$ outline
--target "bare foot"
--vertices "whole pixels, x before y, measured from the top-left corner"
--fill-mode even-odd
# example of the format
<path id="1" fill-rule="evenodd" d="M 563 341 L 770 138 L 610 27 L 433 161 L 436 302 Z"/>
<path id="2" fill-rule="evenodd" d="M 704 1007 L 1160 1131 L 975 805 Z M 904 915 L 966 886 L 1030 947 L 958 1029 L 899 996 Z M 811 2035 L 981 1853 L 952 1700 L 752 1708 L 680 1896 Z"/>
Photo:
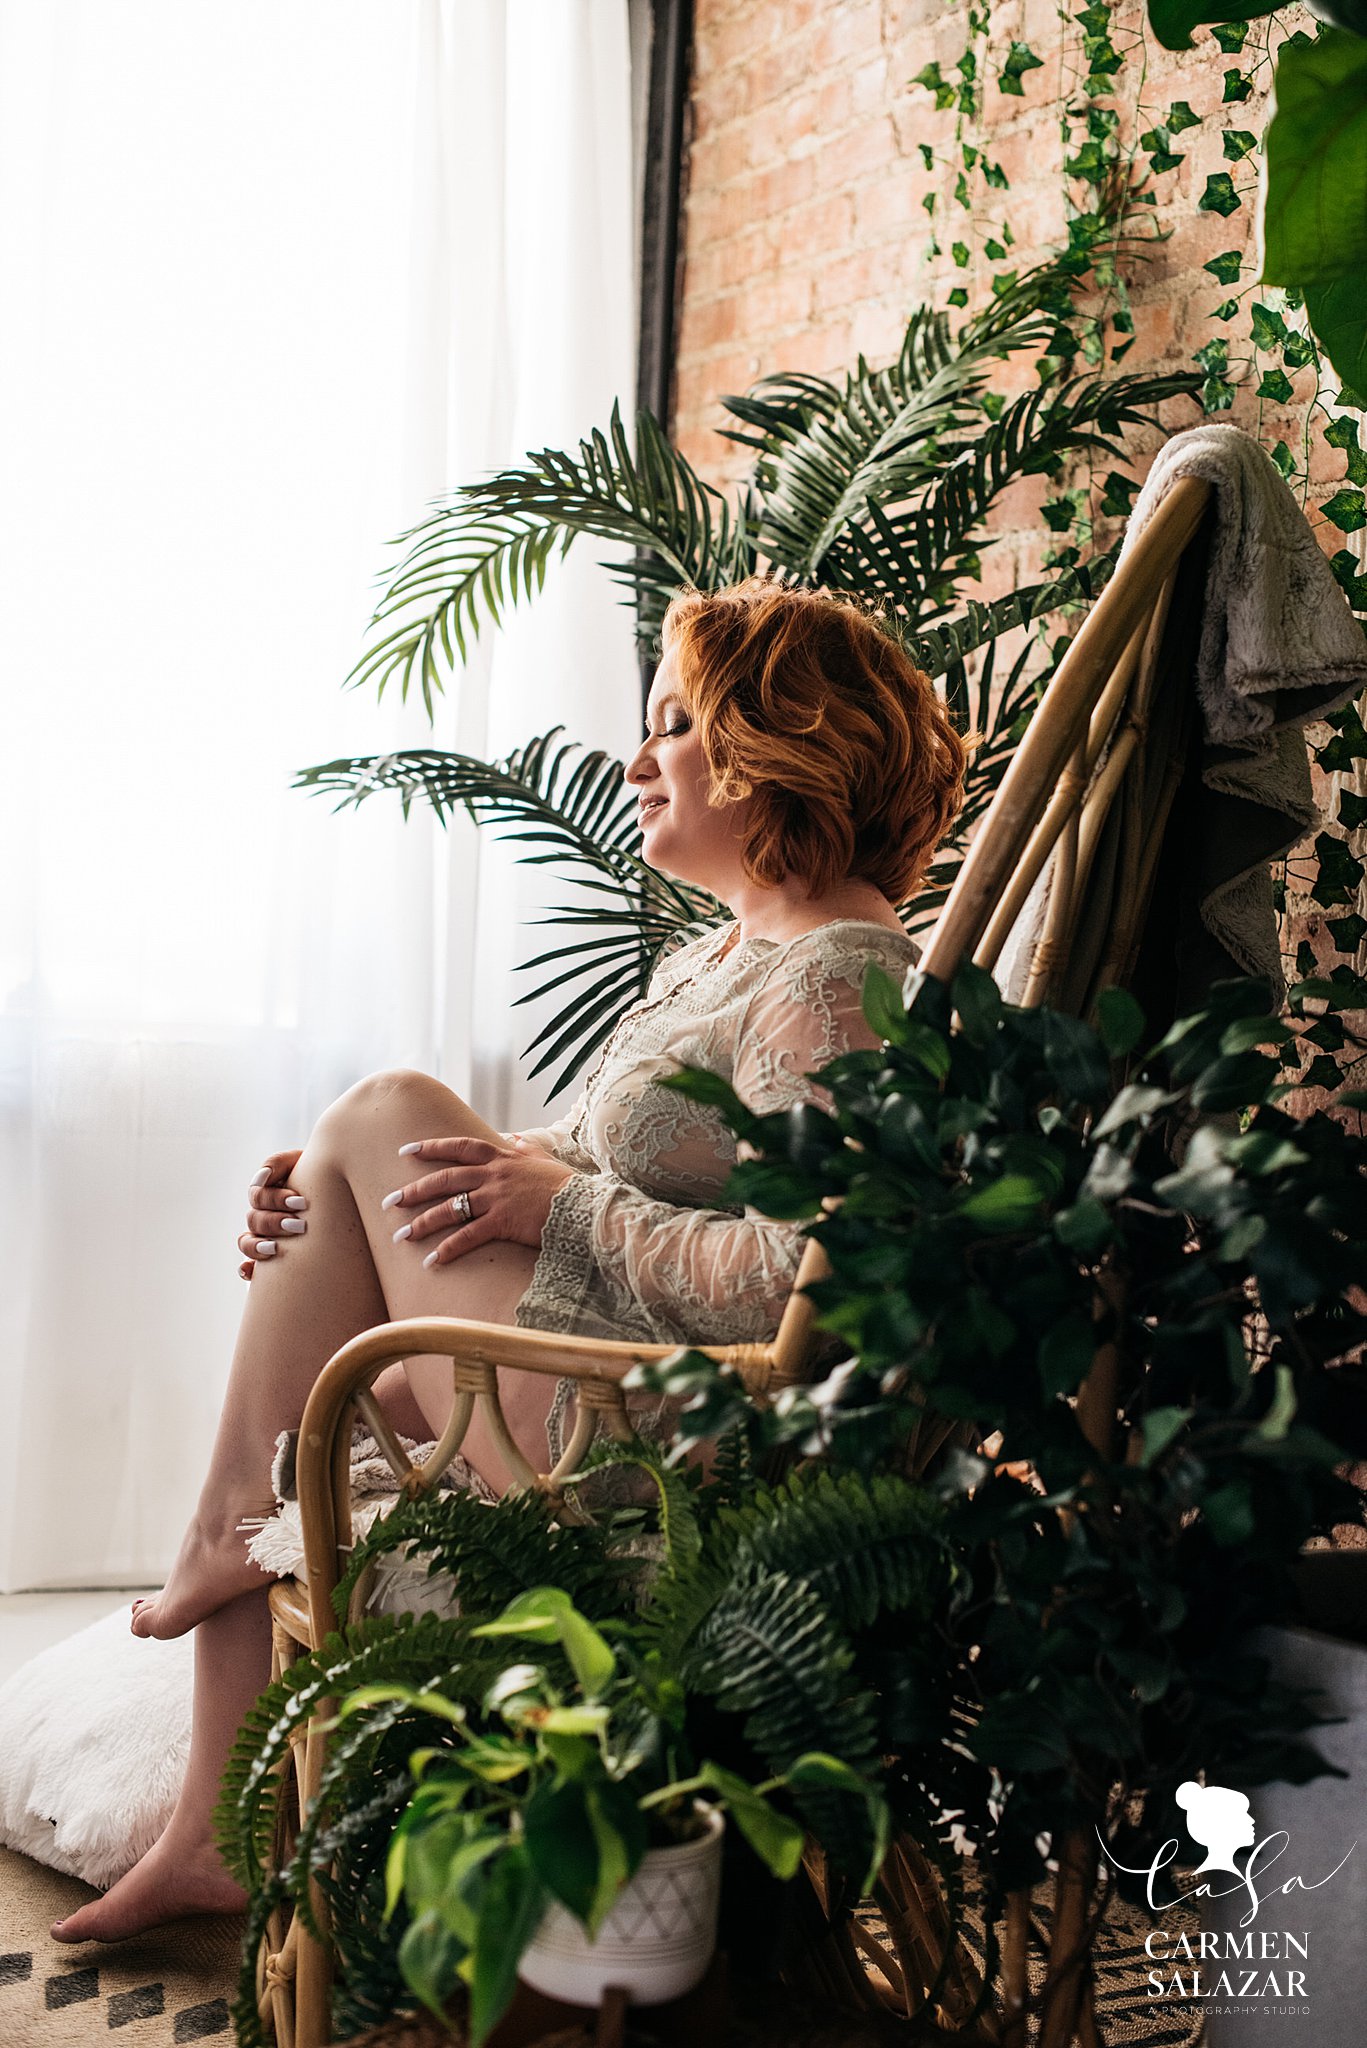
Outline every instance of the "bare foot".
<path id="1" fill-rule="evenodd" d="M 190 1524 L 168 1581 L 159 1594 L 134 1601 L 131 1624 L 132 1633 L 141 1637 L 170 1638 L 186 1634 L 209 1615 L 245 1593 L 259 1590 L 273 1577 L 249 1560 L 246 1547 L 249 1537 L 237 1524 L 260 1511 L 249 1506 L 213 1527 L 198 1515 Z M 273 1501 L 265 1512 L 273 1511 Z"/>
<path id="2" fill-rule="evenodd" d="M 246 1895 L 228 1872 L 211 1842 L 191 1854 L 166 1846 L 166 1835 L 109 1891 L 51 1926 L 51 1936 L 60 1942 L 117 1941 L 162 1924 L 191 1915 L 239 1912 L 245 1907 Z"/>

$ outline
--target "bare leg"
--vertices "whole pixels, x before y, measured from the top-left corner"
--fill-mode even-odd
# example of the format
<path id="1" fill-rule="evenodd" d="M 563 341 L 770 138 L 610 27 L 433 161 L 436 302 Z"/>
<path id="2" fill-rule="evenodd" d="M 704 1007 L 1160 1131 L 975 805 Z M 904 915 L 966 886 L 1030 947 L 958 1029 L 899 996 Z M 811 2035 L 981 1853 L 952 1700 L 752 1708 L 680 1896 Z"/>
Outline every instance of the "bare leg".
<path id="1" fill-rule="evenodd" d="M 181 1798 L 162 1838 L 110 1891 L 52 1929 L 61 1941 L 114 1940 L 184 1914 L 230 1910 L 243 1899 L 219 1859 L 209 1826 L 224 1763 L 243 1716 L 268 1679 L 270 1635 L 264 1575 L 246 1560 L 240 1521 L 270 1508 L 268 1473 L 279 1430 L 297 1426 L 311 1385 L 330 1356 L 358 1331 L 401 1316 L 443 1314 L 510 1323 L 536 1260 L 530 1248 L 496 1243 L 442 1268 L 423 1269 L 423 1244 L 392 1243 L 392 1214 L 379 1208 L 385 1192 L 416 1176 L 397 1148 L 416 1137 L 491 1133 L 458 1097 L 425 1075 L 398 1071 L 361 1082 L 323 1114 L 290 1179 L 309 1199 L 309 1232 L 288 1242 L 288 1255 L 256 1267 L 233 1360 L 220 1424 L 197 1514 L 163 1594 L 138 1609 L 135 1632 L 168 1636 L 198 1625 L 191 1759 Z M 552 1383 L 520 1374 L 506 1404 L 510 1424 L 526 1440 L 545 1421 Z M 509 1479 L 490 1439 L 472 1429 L 466 1450 L 493 1485 Z M 425 1360 L 437 1376 L 417 1385 L 431 1428 L 443 1425 L 451 1394 L 440 1395 L 440 1362 Z"/>
<path id="2" fill-rule="evenodd" d="M 425 1075 L 402 1071 L 368 1078 L 339 1099 L 321 1117 L 290 1179 L 309 1201 L 307 1234 L 288 1241 L 282 1257 L 256 1266 L 233 1360 L 220 1425 L 196 1514 L 164 1590 L 135 1609 L 134 1632 L 165 1637 L 183 1633 L 224 1601 L 262 1584 L 264 1575 L 246 1559 L 241 1522 L 272 1512 L 269 1473 L 276 1436 L 299 1423 L 309 1391 L 326 1360 L 356 1333 L 388 1320 L 427 1313 L 509 1323 L 531 1277 L 536 1255 L 529 1247 L 497 1242 L 431 1271 L 421 1264 L 429 1243 L 392 1242 L 393 1214 L 380 1208 L 385 1193 L 425 1169 L 398 1156 L 398 1147 L 413 1138 L 454 1134 L 494 1135 L 457 1095 Z M 550 1381 L 517 1374 L 509 1390 L 511 1426 L 526 1440 L 544 1418 L 553 1391 Z M 433 1413 L 448 1372 L 439 1361 L 417 1360 L 408 1375 L 418 1401 L 438 1428 L 449 1409 Z M 465 1450 L 477 1468 L 498 1488 L 509 1476 L 481 1418 L 472 1426 Z"/>
<path id="3" fill-rule="evenodd" d="M 235 1912 L 242 1908 L 246 1898 L 219 1858 L 210 1827 L 223 1767 L 242 1720 L 266 1681 L 270 1666 L 271 1624 L 264 1588 L 229 1601 L 201 1624 L 196 1636 L 194 1709 L 188 1773 L 172 1819 L 158 1841 L 112 1890 L 51 1927 L 53 1937 L 62 1941 L 117 1940 L 152 1925 L 191 1914 Z"/>

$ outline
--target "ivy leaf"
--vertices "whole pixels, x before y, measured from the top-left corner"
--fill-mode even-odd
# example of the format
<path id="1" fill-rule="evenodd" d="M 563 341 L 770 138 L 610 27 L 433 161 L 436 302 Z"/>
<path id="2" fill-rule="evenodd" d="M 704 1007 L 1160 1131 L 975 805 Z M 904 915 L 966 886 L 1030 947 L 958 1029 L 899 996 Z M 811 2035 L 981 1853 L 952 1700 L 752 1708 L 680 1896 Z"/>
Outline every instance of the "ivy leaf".
<path id="1" fill-rule="evenodd" d="M 967 267 L 970 260 L 970 252 L 968 246 L 961 241 L 955 241 L 951 247 L 951 254 L 955 265 L 961 269 Z"/>
<path id="2" fill-rule="evenodd" d="M 1200 118 L 1193 110 L 1188 102 L 1184 100 L 1173 103 L 1169 108 L 1166 117 L 1166 127 L 1173 133 L 1179 133 L 1200 123 Z"/>
<path id="3" fill-rule="evenodd" d="M 1320 833 L 1314 841 L 1314 852 L 1319 868 L 1315 894 L 1317 902 L 1325 906 L 1341 903 L 1354 904 L 1363 879 L 1363 869 L 1345 841 L 1328 833 Z"/>
<path id="4" fill-rule="evenodd" d="M 1239 303 L 1237 298 L 1229 298 L 1213 311 L 1212 318 L 1224 321 L 1230 320 L 1237 313 Z"/>
<path id="5" fill-rule="evenodd" d="M 1250 154 L 1256 147 L 1258 138 L 1252 131 L 1232 129 L 1224 132 L 1222 143 L 1223 153 L 1227 161 L 1238 162 Z"/>
<path id="6" fill-rule="evenodd" d="M 1279 347 L 1288 339 L 1289 331 L 1285 319 L 1278 311 L 1263 304 L 1254 302 L 1250 310 L 1251 336 L 1254 346 L 1262 350 L 1271 350 Z"/>
<path id="7" fill-rule="evenodd" d="M 911 83 L 920 85 L 933 94 L 937 111 L 944 111 L 953 106 L 956 98 L 956 90 L 952 83 L 944 79 L 938 62 L 931 62 L 911 79 Z"/>
<path id="8" fill-rule="evenodd" d="M 1296 460 L 1285 440 L 1279 440 L 1270 452 L 1270 459 L 1284 479 L 1288 480 L 1296 473 Z"/>
<path id="9" fill-rule="evenodd" d="M 1202 267 L 1222 284 L 1231 284 L 1237 282 L 1242 270 L 1242 259 L 1239 251 L 1231 250 L 1222 253 L 1207 261 Z"/>
<path id="10" fill-rule="evenodd" d="M 1343 414 L 1331 420 L 1324 430 L 1324 438 L 1327 444 L 1345 452 L 1348 479 L 1352 484 L 1367 485 L 1367 454 L 1359 448 L 1358 436 L 1359 430 L 1357 421 L 1349 414 Z"/>
<path id="11" fill-rule="evenodd" d="M 1337 949 L 1344 953 L 1354 953 L 1367 937 L 1367 919 L 1355 912 L 1344 918 L 1326 920 L 1326 928 Z"/>
<path id="12" fill-rule="evenodd" d="M 1234 187 L 1230 173 L 1222 172 L 1208 175 L 1203 195 L 1198 202 L 1199 210 L 1215 212 L 1226 217 L 1241 206 L 1242 202 Z"/>
<path id="13" fill-rule="evenodd" d="M 1316 351 L 1312 337 L 1306 333 L 1290 332 L 1287 337 L 1283 347 L 1283 360 L 1293 370 L 1310 366 L 1316 359 Z"/>
<path id="14" fill-rule="evenodd" d="M 1293 395 L 1293 385 L 1282 369 L 1275 369 L 1264 374 L 1257 387 L 1257 395 L 1282 403 L 1289 401 Z"/>
<path id="15" fill-rule="evenodd" d="M 1042 66 L 1042 61 L 1026 42 L 1013 41 L 999 74 L 998 83 L 1001 93 L 1023 97 L 1022 75 Z"/>
<path id="16" fill-rule="evenodd" d="M 1224 71 L 1224 87 L 1222 97 L 1224 103 L 1234 103 L 1246 101 L 1252 94 L 1251 81 L 1235 66 Z"/>
<path id="17" fill-rule="evenodd" d="M 1361 490 L 1340 489 L 1320 507 L 1325 517 L 1342 531 L 1347 532 L 1357 531 L 1367 524 L 1367 507 Z"/>
<path id="18" fill-rule="evenodd" d="M 1139 139 L 1140 146 L 1148 152 L 1152 169 L 1158 175 L 1176 168 L 1184 159 L 1183 154 L 1171 150 L 1169 132 L 1164 127 L 1156 127 L 1142 133 Z"/>
<path id="19" fill-rule="evenodd" d="M 1355 708 L 1350 705 L 1332 715 L 1328 721 L 1336 736 L 1317 751 L 1318 764 L 1325 773 L 1337 773 L 1351 769 L 1355 761 L 1367 758 L 1367 733 Z M 1309 968 L 1302 969 L 1298 957 L 1297 972 L 1312 975 L 1316 972 L 1312 951 Z"/>
<path id="20" fill-rule="evenodd" d="M 1226 54 L 1237 54 L 1243 49 L 1248 33 L 1249 23 L 1247 19 L 1225 19 L 1212 27 L 1212 33 L 1219 48 Z M 1275 11 L 1275 6 L 1251 8 L 1249 12 L 1252 17 Z"/>

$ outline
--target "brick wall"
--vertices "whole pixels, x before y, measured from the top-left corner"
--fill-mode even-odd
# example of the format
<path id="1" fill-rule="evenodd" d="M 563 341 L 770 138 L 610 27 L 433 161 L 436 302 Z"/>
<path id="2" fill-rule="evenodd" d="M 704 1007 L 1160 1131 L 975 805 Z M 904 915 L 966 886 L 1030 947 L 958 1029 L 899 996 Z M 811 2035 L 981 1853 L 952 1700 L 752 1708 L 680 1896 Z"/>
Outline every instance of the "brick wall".
<path id="1" fill-rule="evenodd" d="M 941 219 L 950 219 L 947 174 L 925 169 L 916 144 L 948 145 L 953 117 L 939 114 L 912 76 L 933 59 L 949 70 L 965 43 L 965 10 L 939 0 L 696 0 L 684 236 L 684 266 L 673 424 L 678 444 L 706 477 L 720 484 L 744 468 L 746 451 L 718 438 L 719 397 L 779 368 L 841 373 L 861 350 L 872 363 L 895 356 L 910 307 L 965 282 L 980 298 L 986 278 L 957 270 L 948 254 L 933 259 L 924 195 L 938 191 Z M 1251 204 L 1228 219 L 1196 209 L 1208 172 L 1226 169 L 1218 120 L 1179 136 L 1187 161 L 1159 185 L 1158 225 L 1170 235 L 1131 276 L 1138 337 L 1125 370 L 1180 366 L 1216 331 L 1208 316 L 1226 293 L 1200 266 L 1217 251 L 1247 245 L 1254 224 Z M 992 151 L 1011 179 L 1010 192 L 994 195 L 1009 215 L 1022 261 L 1034 260 L 1060 244 L 1064 215 L 1058 118 L 1062 57 L 1054 0 L 1025 0 L 1011 27 L 1045 59 L 1017 99 L 988 86 L 984 113 Z M 1177 98 L 1258 132 L 1265 116 L 1262 95 L 1222 110 L 1223 70 L 1233 62 L 1202 34 L 1196 50 L 1175 56 L 1149 43 L 1144 127 Z M 1116 10 L 1116 42 L 1123 46 L 1140 33 L 1144 7 L 1136 0 Z M 1281 432 L 1292 442 L 1313 380 L 1303 372 Z M 1181 401 L 1171 424 L 1195 420 L 1195 406 Z M 1250 389 L 1232 416 L 1245 420 L 1256 403 Z M 1132 59 L 1124 73 L 1126 99 L 1139 66 Z M 1325 465 L 1339 478 L 1341 457 Z"/>

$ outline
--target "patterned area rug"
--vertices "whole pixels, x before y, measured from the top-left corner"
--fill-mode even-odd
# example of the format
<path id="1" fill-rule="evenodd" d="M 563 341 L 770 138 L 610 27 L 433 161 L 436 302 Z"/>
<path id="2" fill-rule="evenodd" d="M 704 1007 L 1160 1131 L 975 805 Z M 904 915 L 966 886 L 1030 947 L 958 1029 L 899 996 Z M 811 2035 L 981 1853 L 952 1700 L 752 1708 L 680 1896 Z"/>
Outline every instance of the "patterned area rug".
<path id="1" fill-rule="evenodd" d="M 0 1849 L 0 2040 L 6 2048 L 57 2048 L 60 2043 L 87 2048 L 105 2040 L 120 2048 L 173 2048 L 173 2044 L 218 2040 L 230 2048 L 229 2006 L 238 1964 L 242 1923 L 237 1915 L 186 1920 L 119 1944 L 66 1946 L 50 1939 L 48 1925 L 94 1896 L 90 1888 L 10 1851 Z"/>

